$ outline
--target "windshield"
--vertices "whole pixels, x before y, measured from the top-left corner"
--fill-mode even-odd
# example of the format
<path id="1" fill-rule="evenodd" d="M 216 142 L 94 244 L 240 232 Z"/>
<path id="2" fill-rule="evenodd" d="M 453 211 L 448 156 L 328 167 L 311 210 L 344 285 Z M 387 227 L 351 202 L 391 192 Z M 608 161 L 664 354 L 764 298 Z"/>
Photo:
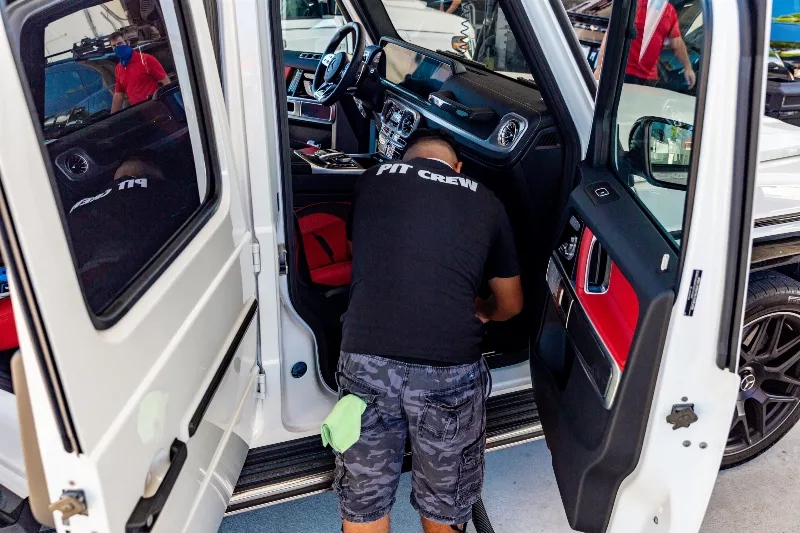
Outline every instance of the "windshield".
<path id="1" fill-rule="evenodd" d="M 426 49 L 453 54 L 478 62 L 488 69 L 514 78 L 533 79 L 502 9 L 498 7 L 496 2 L 480 0 L 381 0 L 399 36 L 407 42 Z"/>

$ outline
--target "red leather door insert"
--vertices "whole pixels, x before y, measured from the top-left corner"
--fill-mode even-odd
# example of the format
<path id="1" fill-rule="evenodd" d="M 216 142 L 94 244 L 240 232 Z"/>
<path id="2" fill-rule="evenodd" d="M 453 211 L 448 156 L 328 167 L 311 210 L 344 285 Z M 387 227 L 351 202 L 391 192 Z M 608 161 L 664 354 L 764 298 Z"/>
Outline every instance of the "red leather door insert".
<path id="1" fill-rule="evenodd" d="M 586 273 L 594 235 L 590 229 L 585 228 L 581 241 L 577 267 L 576 290 L 577 297 L 595 329 L 621 370 L 624 369 L 638 320 L 639 308 L 638 298 L 633 288 L 612 259 L 608 290 L 602 293 L 586 292 Z M 600 246 L 599 241 L 594 246 Z"/>

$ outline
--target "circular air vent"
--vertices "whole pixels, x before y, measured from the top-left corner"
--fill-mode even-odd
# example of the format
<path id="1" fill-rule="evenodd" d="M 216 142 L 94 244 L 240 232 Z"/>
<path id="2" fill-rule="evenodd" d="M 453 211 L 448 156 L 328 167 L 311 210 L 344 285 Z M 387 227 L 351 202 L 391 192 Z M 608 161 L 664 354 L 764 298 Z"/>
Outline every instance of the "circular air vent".
<path id="1" fill-rule="evenodd" d="M 89 167 L 89 163 L 85 157 L 79 154 L 71 154 L 66 158 L 65 165 L 69 171 L 73 176 L 81 176 L 87 172 Z"/>
<path id="2" fill-rule="evenodd" d="M 520 123 L 514 119 L 510 119 L 501 126 L 497 136 L 497 142 L 499 145 L 504 147 L 509 146 L 513 143 L 520 130 Z"/>

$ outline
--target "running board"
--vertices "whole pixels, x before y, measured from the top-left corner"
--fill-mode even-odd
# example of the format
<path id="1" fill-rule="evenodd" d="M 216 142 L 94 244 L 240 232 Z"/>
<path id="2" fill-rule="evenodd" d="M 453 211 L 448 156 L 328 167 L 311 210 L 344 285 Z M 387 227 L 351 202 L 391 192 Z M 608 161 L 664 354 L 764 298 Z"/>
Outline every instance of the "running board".
<path id="1" fill-rule="evenodd" d="M 226 511 L 226 516 L 328 491 L 331 487 L 334 473 L 334 456 L 330 449 L 322 447 L 320 436 L 315 436 L 250 450 Z M 537 440 L 544 437 L 532 389 L 490 398 L 487 404 L 487 432 L 486 451 L 493 451 Z M 410 464 L 410 452 L 406 452 L 404 471 Z"/>

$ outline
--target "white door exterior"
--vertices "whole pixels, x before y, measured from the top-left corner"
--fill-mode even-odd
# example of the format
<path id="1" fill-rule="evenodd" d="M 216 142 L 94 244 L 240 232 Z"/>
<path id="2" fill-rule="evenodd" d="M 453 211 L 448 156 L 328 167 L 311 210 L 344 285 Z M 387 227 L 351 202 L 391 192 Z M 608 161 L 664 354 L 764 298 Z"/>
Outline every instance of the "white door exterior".
<path id="1" fill-rule="evenodd" d="M 161 7 L 184 103 L 202 198 L 205 187 L 212 191 L 181 234 L 185 241 L 116 320 L 99 330 L 84 301 L 63 227 L 57 192 L 52 185 L 40 138 L 19 76 L 6 77 L 0 114 L 0 172 L 3 190 L 2 212 L 8 238 L 6 253 L 13 262 L 13 296 L 23 358 L 51 503 L 61 499 L 63 491 L 81 491 L 89 511 L 63 521 L 59 510 L 53 514 L 59 532 L 144 531 L 216 531 L 253 436 L 257 379 L 256 300 L 251 233 L 248 229 L 249 204 L 243 208 L 221 86 L 202 1 L 185 2 L 179 11 L 172 2 L 162 1 Z M 14 52 L 4 25 L 0 30 L 0 65 L 9 72 L 18 72 Z"/>

